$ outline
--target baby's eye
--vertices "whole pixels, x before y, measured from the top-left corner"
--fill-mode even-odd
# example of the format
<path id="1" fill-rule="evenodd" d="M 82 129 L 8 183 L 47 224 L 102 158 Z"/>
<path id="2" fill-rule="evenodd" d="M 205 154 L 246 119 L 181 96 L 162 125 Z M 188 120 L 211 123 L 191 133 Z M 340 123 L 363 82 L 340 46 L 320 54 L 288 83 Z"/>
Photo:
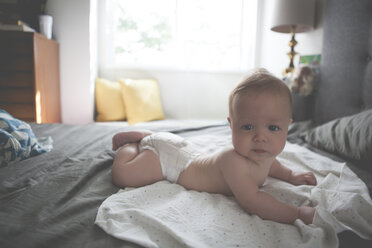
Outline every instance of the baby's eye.
<path id="1" fill-rule="evenodd" d="M 280 127 L 275 125 L 271 125 L 267 128 L 271 131 L 279 131 L 280 129 Z"/>
<path id="2" fill-rule="evenodd" d="M 247 124 L 243 126 L 243 129 L 249 131 L 253 129 L 253 125 L 249 124 Z"/>

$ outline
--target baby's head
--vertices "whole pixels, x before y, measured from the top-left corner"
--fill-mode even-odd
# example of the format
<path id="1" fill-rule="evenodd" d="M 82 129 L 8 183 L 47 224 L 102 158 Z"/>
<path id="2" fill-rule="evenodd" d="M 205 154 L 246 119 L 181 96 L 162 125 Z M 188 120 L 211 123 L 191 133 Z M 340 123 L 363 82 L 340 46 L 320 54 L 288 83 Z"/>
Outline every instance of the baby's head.
<path id="1" fill-rule="evenodd" d="M 261 68 L 252 70 L 244 80 L 238 84 L 230 94 L 229 99 L 229 115 L 231 119 L 234 115 L 234 111 L 236 107 L 236 100 L 246 94 L 254 94 L 258 95 L 262 93 L 266 93 L 269 95 L 276 95 L 281 96 L 288 100 L 288 112 L 291 119 L 292 107 L 292 99 L 290 90 L 284 82 L 278 78 L 274 76 L 269 72 L 266 69 Z"/>
<path id="2" fill-rule="evenodd" d="M 232 130 L 232 140 L 235 150 L 241 155 L 245 157 L 254 158 L 258 160 L 266 158 L 272 158 L 279 154 L 285 146 L 288 127 L 291 122 L 292 103 L 290 90 L 283 81 L 274 76 L 264 69 L 258 69 L 253 71 L 231 92 L 229 99 L 229 115 L 228 119 Z"/>

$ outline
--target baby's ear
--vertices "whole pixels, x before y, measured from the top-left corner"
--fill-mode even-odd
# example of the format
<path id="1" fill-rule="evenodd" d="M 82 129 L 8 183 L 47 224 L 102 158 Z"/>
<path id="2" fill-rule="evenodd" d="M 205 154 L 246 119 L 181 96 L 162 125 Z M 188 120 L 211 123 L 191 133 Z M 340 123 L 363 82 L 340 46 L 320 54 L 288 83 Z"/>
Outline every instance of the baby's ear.
<path id="1" fill-rule="evenodd" d="M 231 128 L 232 123 L 231 122 L 231 118 L 229 117 L 227 117 L 227 119 L 229 123 L 229 124 Z"/>

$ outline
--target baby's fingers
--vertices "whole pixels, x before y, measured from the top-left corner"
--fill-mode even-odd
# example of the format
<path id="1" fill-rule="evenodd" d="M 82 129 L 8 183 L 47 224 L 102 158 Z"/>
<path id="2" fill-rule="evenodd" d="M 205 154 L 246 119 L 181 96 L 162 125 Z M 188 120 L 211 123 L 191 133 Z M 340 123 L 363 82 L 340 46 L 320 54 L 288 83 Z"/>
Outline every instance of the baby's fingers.
<path id="1" fill-rule="evenodd" d="M 305 176 L 306 184 L 311 185 L 317 185 L 317 181 L 313 173 L 306 173 Z"/>

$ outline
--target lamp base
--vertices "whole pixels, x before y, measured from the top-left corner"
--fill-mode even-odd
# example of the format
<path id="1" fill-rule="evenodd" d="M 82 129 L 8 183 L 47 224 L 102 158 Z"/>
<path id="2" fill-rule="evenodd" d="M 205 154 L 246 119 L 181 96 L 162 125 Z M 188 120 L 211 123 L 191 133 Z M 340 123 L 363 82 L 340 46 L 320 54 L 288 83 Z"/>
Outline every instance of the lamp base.
<path id="1" fill-rule="evenodd" d="M 294 70 L 294 67 L 287 67 L 289 68 L 285 68 L 282 72 L 282 74 L 285 78 L 288 74 L 292 74 Z"/>
<path id="2" fill-rule="evenodd" d="M 298 53 L 294 51 L 294 47 L 297 45 L 297 41 L 295 39 L 295 35 L 296 27 L 294 24 L 291 28 L 291 39 L 288 44 L 291 49 L 287 54 L 290 60 L 290 62 L 288 68 L 284 69 L 282 73 L 283 76 L 287 76 L 290 72 L 292 74 L 294 70 L 294 63 L 293 63 L 295 55 Z"/>

